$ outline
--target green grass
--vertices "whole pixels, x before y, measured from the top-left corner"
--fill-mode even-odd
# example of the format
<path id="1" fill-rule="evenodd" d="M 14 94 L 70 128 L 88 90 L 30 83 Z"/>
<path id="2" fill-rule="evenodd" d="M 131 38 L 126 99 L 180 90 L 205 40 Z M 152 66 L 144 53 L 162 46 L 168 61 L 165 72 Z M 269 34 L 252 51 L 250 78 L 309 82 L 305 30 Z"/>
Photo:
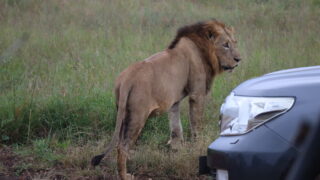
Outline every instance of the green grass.
<path id="1" fill-rule="evenodd" d="M 169 127 L 166 115 L 149 120 L 138 142 L 137 152 L 130 165 L 131 172 L 149 172 L 159 175 L 169 174 L 176 178 L 196 176 L 195 167 L 185 166 L 179 161 L 189 156 L 187 162 L 193 162 L 198 155 L 205 153 L 207 144 L 217 136 L 218 132 L 217 122 L 220 105 L 231 90 L 244 80 L 270 72 L 282 69 L 320 64 L 320 38 L 319 34 L 320 24 L 320 0 L 310 0 L 304 1 L 292 0 L 278 1 L 274 0 L 214 1 L 153 1 L 81 0 L 77 1 L 31 0 L 2 0 L 0 4 L 0 144 L 19 146 L 17 152 L 26 151 L 28 155 L 21 155 L 34 157 L 49 167 L 53 167 L 57 161 L 70 168 L 77 168 L 77 174 L 88 176 L 99 172 L 85 170 L 92 155 L 100 152 L 112 133 L 115 125 L 115 105 L 113 92 L 114 80 L 121 71 L 128 66 L 166 48 L 173 38 L 178 27 L 213 17 L 235 27 L 239 49 L 242 55 L 243 63 L 232 73 L 226 73 L 216 79 L 207 101 L 202 136 L 200 144 L 205 147 L 199 149 L 192 147 L 170 161 L 165 145 L 169 137 Z M 185 101 L 182 105 L 182 118 L 185 135 L 189 136 L 188 106 Z M 143 157 L 143 149 L 149 152 L 150 156 Z M 158 163 L 148 161 L 154 157 Z M 114 164 L 110 170 L 114 174 Z M 69 153 L 76 150 L 76 154 Z"/>

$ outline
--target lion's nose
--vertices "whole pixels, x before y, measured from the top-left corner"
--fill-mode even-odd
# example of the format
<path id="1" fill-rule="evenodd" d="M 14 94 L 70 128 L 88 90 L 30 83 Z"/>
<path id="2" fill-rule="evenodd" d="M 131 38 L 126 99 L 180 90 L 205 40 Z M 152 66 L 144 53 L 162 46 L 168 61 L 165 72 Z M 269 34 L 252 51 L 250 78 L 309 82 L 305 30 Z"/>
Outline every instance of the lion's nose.
<path id="1" fill-rule="evenodd" d="M 236 57 L 233 59 L 237 62 L 241 61 L 241 58 L 240 57 Z"/>

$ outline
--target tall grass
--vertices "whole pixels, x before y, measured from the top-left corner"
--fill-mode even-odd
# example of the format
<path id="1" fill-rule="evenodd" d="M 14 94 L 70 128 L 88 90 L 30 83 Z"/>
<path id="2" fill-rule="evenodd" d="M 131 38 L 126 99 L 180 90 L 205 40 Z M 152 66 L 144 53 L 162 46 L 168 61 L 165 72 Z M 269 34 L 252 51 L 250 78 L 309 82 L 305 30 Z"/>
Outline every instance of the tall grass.
<path id="1" fill-rule="evenodd" d="M 220 105 L 227 94 L 242 81 L 269 72 L 282 69 L 320 64 L 320 38 L 319 34 L 320 24 L 320 4 L 318 0 L 299 1 L 295 0 L 277 1 L 273 0 L 215 1 L 153 1 L 81 0 L 75 1 L 55 0 L 2 0 L 0 4 L 0 143 L 6 145 L 21 143 L 33 146 L 45 139 L 49 142 L 70 142 L 70 148 L 79 148 L 85 157 L 102 150 L 102 146 L 96 149 L 80 149 L 81 146 L 105 142 L 104 138 L 110 137 L 115 124 L 115 110 L 113 90 L 114 79 L 127 66 L 166 48 L 173 38 L 178 27 L 201 20 L 215 18 L 233 26 L 236 31 L 243 62 L 232 74 L 226 73 L 216 79 L 207 102 L 201 144 L 204 148 L 189 147 L 191 150 L 173 159 L 170 167 L 178 169 L 165 173 L 180 179 L 186 172 L 179 169 L 189 169 L 178 164 L 190 155 L 185 161 L 193 162 L 198 154 L 205 153 L 205 147 L 218 133 L 217 122 Z M 149 120 L 138 142 L 139 146 L 133 161 L 132 170 L 143 169 L 155 170 L 160 167 L 165 171 L 169 166 L 164 145 L 169 137 L 168 119 L 164 115 Z M 184 102 L 182 109 L 182 118 L 185 135 L 188 136 L 188 125 L 187 106 Z M 157 165 L 141 155 L 145 149 L 154 157 L 160 158 Z M 62 158 L 61 161 L 74 167 L 90 159 L 76 163 Z M 190 171 L 188 177 L 194 176 L 196 172 Z M 50 153 L 59 153 L 53 149 Z"/>

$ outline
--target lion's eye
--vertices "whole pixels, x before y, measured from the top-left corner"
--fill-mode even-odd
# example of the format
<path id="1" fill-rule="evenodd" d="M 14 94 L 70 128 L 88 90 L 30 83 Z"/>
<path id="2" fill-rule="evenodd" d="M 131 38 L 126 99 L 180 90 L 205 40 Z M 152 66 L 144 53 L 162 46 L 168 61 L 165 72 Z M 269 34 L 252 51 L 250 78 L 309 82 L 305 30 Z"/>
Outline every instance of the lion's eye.
<path id="1" fill-rule="evenodd" d="M 225 43 L 224 42 L 223 47 L 228 49 L 229 47 L 229 43 L 227 43 L 229 42 Z"/>

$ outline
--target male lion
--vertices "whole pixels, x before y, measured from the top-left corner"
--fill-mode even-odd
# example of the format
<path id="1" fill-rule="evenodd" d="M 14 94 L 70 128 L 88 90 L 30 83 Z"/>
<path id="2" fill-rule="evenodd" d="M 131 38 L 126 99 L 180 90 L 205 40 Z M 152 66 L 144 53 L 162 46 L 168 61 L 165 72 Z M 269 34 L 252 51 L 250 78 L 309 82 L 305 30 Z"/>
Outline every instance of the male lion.
<path id="1" fill-rule="evenodd" d="M 127 179 L 127 172 L 126 163 L 130 146 L 134 144 L 146 122 L 147 118 L 153 114 L 158 114 L 164 112 L 169 112 L 171 135 L 170 142 L 173 147 L 178 144 L 183 140 L 183 136 L 179 112 L 179 104 L 184 97 L 189 96 L 190 110 L 190 121 L 192 137 L 196 137 L 199 123 L 203 113 L 205 96 L 209 92 L 214 77 L 220 73 L 226 70 L 232 71 L 238 64 L 241 59 L 236 46 L 233 29 L 216 20 L 210 20 L 180 28 L 176 36 L 167 49 L 152 56 L 140 62 L 135 63 L 123 71 L 117 79 L 115 88 L 117 112 L 116 128 L 112 139 L 107 148 L 106 152 L 93 158 L 92 165 L 98 165 L 103 157 L 111 151 L 116 145 L 118 154 L 118 169 L 121 179 Z"/>

